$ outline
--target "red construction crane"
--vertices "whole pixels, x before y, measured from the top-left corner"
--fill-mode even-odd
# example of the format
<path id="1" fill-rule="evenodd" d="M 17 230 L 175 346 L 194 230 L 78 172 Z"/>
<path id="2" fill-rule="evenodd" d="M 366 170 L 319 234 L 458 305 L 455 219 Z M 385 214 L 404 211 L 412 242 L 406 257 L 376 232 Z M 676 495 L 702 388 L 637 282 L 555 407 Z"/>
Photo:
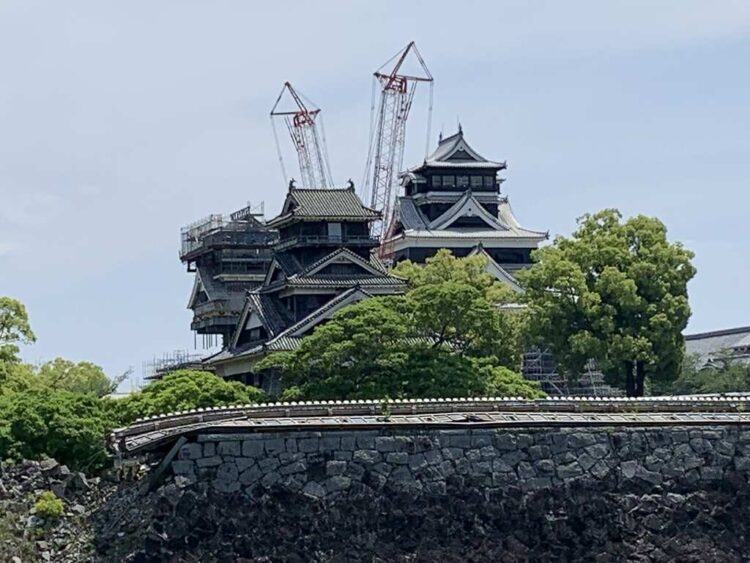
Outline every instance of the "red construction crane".
<path id="1" fill-rule="evenodd" d="M 288 80 L 284 85 L 270 113 L 272 125 L 282 172 L 285 178 L 285 182 L 288 181 L 275 124 L 276 120 L 283 120 L 291 137 L 293 145 L 298 157 L 302 186 L 306 188 L 328 188 L 333 186 L 332 177 L 329 164 L 322 119 L 320 121 L 320 135 L 316 123 L 320 117 L 321 110 L 294 89 Z"/>
<path id="2" fill-rule="evenodd" d="M 433 79 L 413 40 L 374 73 L 370 145 L 362 195 L 365 202 L 369 199 L 371 207 L 382 213 L 382 220 L 373 225 L 373 235 L 378 237 L 382 243 L 387 236 L 392 223 L 396 197 L 398 193 L 399 174 L 402 167 L 405 142 L 406 125 L 418 82 L 426 82 L 430 84 L 430 98 L 428 112 L 428 140 L 430 126 L 432 106 Z M 377 105 L 375 101 L 375 84 L 380 88 Z M 384 70 L 394 61 L 394 66 L 389 70 Z M 381 246 L 381 256 L 385 253 Z"/>

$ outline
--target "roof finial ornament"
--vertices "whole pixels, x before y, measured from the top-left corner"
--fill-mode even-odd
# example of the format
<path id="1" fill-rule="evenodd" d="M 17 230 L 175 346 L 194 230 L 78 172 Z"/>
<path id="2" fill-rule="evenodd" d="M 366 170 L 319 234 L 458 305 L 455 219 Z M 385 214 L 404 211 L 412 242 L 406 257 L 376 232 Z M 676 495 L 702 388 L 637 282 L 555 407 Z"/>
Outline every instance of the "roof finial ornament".
<path id="1" fill-rule="evenodd" d="M 355 187 L 354 183 L 350 177 L 347 183 L 347 189 L 348 189 L 353 192 L 355 191 Z"/>
<path id="2" fill-rule="evenodd" d="M 458 131 L 459 135 L 461 135 L 463 134 L 462 127 L 460 120 L 460 119 L 457 115 Z"/>
<path id="3" fill-rule="evenodd" d="M 288 185 L 288 190 L 290 191 L 294 189 L 295 187 L 295 182 L 296 182 L 294 178 L 291 178 Z"/>

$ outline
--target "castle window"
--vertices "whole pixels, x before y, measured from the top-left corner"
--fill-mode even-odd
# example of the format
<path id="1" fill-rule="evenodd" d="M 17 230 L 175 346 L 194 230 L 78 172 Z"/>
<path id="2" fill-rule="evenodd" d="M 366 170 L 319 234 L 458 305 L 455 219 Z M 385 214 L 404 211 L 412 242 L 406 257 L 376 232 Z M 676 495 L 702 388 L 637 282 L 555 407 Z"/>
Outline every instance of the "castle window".
<path id="1" fill-rule="evenodd" d="M 482 185 L 483 181 L 482 176 L 472 176 L 471 179 L 471 187 L 473 188 L 478 187 L 482 187 Z"/>
<path id="2" fill-rule="evenodd" d="M 469 181 L 468 176 L 458 176 L 457 179 L 457 186 L 460 187 L 468 187 L 469 183 Z"/>
<path id="3" fill-rule="evenodd" d="M 444 188 L 445 187 L 454 187 L 455 185 L 455 177 L 453 176 L 443 176 L 442 179 Z"/>
<path id="4" fill-rule="evenodd" d="M 494 178 L 489 176 L 488 176 L 484 178 L 484 183 L 485 187 L 494 187 L 495 183 Z"/>
<path id="5" fill-rule="evenodd" d="M 442 187 L 443 183 L 442 182 L 442 177 L 440 176 L 433 176 L 432 179 L 432 183 L 433 187 Z"/>
<path id="6" fill-rule="evenodd" d="M 327 226 L 328 236 L 330 240 L 336 241 L 342 239 L 342 227 L 341 223 L 328 223 Z"/>

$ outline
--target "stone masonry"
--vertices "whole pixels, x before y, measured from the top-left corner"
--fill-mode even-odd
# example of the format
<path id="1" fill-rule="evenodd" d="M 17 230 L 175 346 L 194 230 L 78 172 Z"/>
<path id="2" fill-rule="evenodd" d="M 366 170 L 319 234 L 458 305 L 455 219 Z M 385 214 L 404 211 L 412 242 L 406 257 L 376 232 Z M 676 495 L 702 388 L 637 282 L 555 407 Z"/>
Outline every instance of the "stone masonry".
<path id="1" fill-rule="evenodd" d="M 700 489 L 704 483 L 714 486 L 727 479 L 747 483 L 750 476 L 750 428 L 734 426 L 694 427 L 663 426 L 659 427 L 496 428 L 485 429 L 429 430 L 395 429 L 315 432 L 307 431 L 199 435 L 183 446 L 171 467 L 180 487 L 201 483 L 220 493 L 239 493 L 254 498 L 272 489 L 302 494 L 313 499 L 334 499 L 343 495 L 401 493 L 416 495 L 442 495 L 465 486 L 496 490 L 511 487 L 529 492 L 589 482 L 601 489 L 622 490 L 637 485 L 639 489 Z"/>

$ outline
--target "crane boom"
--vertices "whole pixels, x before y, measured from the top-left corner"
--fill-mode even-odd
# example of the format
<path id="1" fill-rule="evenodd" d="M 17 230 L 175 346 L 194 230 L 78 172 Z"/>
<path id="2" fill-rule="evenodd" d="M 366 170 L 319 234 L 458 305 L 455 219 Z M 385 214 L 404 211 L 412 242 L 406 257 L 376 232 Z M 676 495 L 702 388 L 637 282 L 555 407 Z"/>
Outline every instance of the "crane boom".
<path id="1" fill-rule="evenodd" d="M 379 87 L 378 103 L 373 103 L 371 121 L 371 137 L 363 193 L 363 199 L 370 201 L 370 206 L 382 213 L 382 220 L 373 224 L 373 235 L 378 237 L 382 244 L 392 223 L 398 188 L 398 176 L 401 170 L 405 145 L 406 125 L 413 102 L 417 84 L 425 81 L 432 87 L 434 80 L 413 40 L 374 73 L 374 79 Z M 409 58 L 416 59 L 416 72 L 407 72 L 405 65 Z M 390 70 L 384 70 L 392 61 L 396 61 Z M 428 130 L 430 117 L 428 113 Z"/>
<path id="2" fill-rule="evenodd" d="M 317 125 L 321 110 L 313 105 L 294 89 L 291 83 L 286 81 L 270 113 L 278 154 L 285 180 L 287 180 L 281 149 L 279 145 L 275 124 L 279 120 L 283 121 L 291 138 L 297 156 L 303 188 L 328 188 L 333 186 L 324 133 L 321 120 L 319 133 Z"/>

